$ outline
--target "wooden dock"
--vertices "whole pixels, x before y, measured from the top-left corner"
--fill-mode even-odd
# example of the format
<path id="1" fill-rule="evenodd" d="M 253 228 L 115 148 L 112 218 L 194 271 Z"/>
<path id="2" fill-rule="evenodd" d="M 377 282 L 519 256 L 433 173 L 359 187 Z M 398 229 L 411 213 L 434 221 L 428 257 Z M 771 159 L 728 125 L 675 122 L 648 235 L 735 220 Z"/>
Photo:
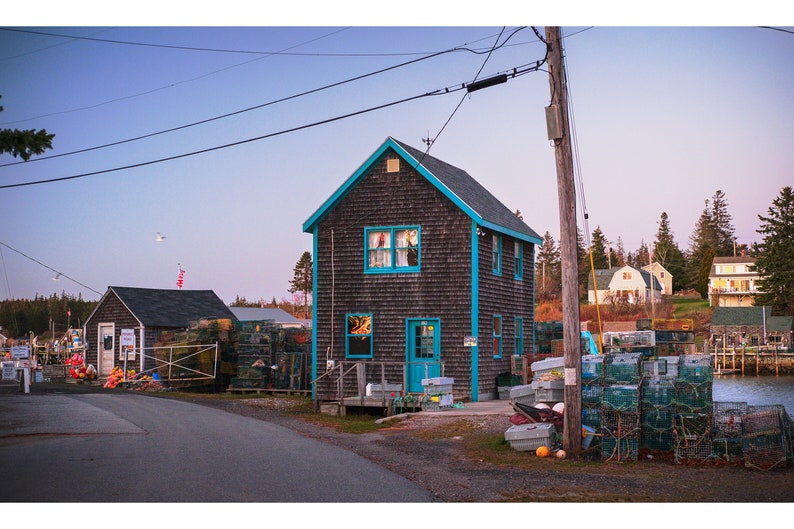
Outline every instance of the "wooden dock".
<path id="1" fill-rule="evenodd" d="M 789 375 L 794 374 L 794 351 L 764 347 L 744 348 L 722 348 L 710 354 L 715 375 L 737 374 L 742 375 Z"/>

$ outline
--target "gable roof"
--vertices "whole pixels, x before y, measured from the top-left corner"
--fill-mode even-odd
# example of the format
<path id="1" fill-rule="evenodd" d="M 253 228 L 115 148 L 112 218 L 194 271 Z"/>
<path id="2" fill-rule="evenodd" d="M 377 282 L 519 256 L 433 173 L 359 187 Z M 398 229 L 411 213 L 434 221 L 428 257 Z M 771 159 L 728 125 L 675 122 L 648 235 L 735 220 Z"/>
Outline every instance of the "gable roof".
<path id="1" fill-rule="evenodd" d="M 794 328 L 794 317 L 790 316 L 768 316 L 766 323 L 766 328 L 767 332 L 791 332 Z"/>
<path id="2" fill-rule="evenodd" d="M 98 309 L 109 296 L 114 295 L 144 327 L 156 327 L 185 328 L 189 327 L 190 322 L 204 318 L 228 318 L 234 320 L 238 319 L 212 290 L 181 290 L 110 286 L 98 304 Z"/>
<path id="3" fill-rule="evenodd" d="M 753 306 L 747 307 L 715 307 L 712 315 L 711 326 L 764 326 L 764 313 L 768 318 L 772 315 L 771 307 Z"/>
<path id="4" fill-rule="evenodd" d="M 239 321 L 272 321 L 279 324 L 287 323 L 290 324 L 301 324 L 304 322 L 296 318 L 281 308 L 265 307 L 230 307 L 231 311 Z"/>
<path id="5" fill-rule="evenodd" d="M 485 228 L 517 238 L 538 245 L 542 244 L 541 237 L 466 172 L 394 139 L 389 137 L 342 185 L 303 225 L 303 232 L 311 232 L 316 224 L 364 177 L 368 174 L 372 167 L 380 161 L 389 149 L 393 151 L 410 165 L 473 220 Z"/>
<path id="6" fill-rule="evenodd" d="M 600 269 L 595 270 L 597 290 L 609 290 L 610 284 L 612 279 L 616 273 L 624 269 L 628 269 L 639 273 L 646 287 L 650 288 L 652 275 L 648 271 L 635 268 L 627 265 L 620 267 L 614 267 L 606 270 Z M 654 275 L 653 278 L 653 290 L 664 290 L 658 278 Z M 593 290 L 593 273 L 588 273 L 588 290 Z"/>

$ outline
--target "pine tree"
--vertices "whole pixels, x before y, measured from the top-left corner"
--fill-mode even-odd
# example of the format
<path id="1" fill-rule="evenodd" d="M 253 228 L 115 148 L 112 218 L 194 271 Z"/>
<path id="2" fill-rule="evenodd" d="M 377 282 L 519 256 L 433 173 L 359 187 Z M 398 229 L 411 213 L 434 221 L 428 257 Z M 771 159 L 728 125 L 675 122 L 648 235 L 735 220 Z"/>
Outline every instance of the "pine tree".
<path id="1" fill-rule="evenodd" d="M 662 265 L 671 275 L 673 279 L 672 287 L 674 292 L 680 290 L 685 283 L 687 270 L 685 257 L 675 241 L 672 231 L 670 230 L 669 219 L 666 212 L 662 212 L 659 223 L 656 239 L 653 245 L 653 256 L 654 260 Z"/>
<path id="2" fill-rule="evenodd" d="M 755 305 L 770 305 L 775 315 L 794 315 L 794 193 L 791 186 L 783 188 L 768 210 L 768 216 L 758 216 L 762 223 L 757 232 L 763 236 L 762 242 L 756 246 L 756 261 L 754 269 L 760 275 L 757 286 L 761 293 L 755 296 Z"/>
<path id="3" fill-rule="evenodd" d="M 732 217 L 728 212 L 728 205 L 724 193 L 718 189 L 712 198 L 712 202 L 710 220 L 712 224 L 715 238 L 714 247 L 717 256 L 727 256 L 732 255 L 735 239 L 734 235 L 735 231 L 732 221 Z"/>
<path id="4" fill-rule="evenodd" d="M 305 251 L 301 256 L 294 268 L 294 277 L 290 281 L 291 287 L 288 291 L 292 293 L 301 292 L 304 294 L 303 299 L 303 308 L 305 318 L 308 314 L 307 305 L 308 295 L 312 292 L 313 280 L 313 266 L 311 252 Z"/>
<path id="5" fill-rule="evenodd" d="M 592 261 L 593 267 L 597 270 L 601 270 L 609 268 L 609 258 L 607 254 L 607 241 L 599 226 L 593 231 L 591 241 Z M 588 255 L 588 265 L 590 263 Z"/>
<path id="6" fill-rule="evenodd" d="M 559 249 L 550 233 L 546 231 L 543 237 L 543 243 L 537 252 L 536 277 L 537 292 L 538 298 L 542 300 L 555 299 L 561 295 L 560 260 L 560 254 Z"/>
<path id="7" fill-rule="evenodd" d="M 47 149 L 52 149 L 52 141 L 55 135 L 47 133 L 45 129 L 37 130 L 0 129 L 0 154 L 5 153 L 9 153 L 16 157 L 20 157 L 26 161 L 30 159 L 32 155 L 40 155 Z M 0 113 L 4 110 L 0 105 Z"/>

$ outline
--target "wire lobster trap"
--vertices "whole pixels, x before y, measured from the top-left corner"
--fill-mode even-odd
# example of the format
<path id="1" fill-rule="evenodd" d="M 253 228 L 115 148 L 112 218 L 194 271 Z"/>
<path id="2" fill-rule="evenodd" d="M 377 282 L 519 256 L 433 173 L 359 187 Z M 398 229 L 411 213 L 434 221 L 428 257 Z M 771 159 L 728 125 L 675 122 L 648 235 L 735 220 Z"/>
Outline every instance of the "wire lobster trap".
<path id="1" fill-rule="evenodd" d="M 677 464 L 686 461 L 696 461 L 703 462 L 713 458 L 713 434 L 711 426 L 711 414 L 693 413 L 682 414 L 676 412 L 673 416 L 673 427 L 674 457 Z"/>
<path id="2" fill-rule="evenodd" d="M 782 405 L 770 405 L 768 406 L 748 406 L 748 412 L 743 416 L 742 425 L 742 448 L 746 467 L 769 471 L 773 468 L 786 466 L 792 461 L 791 427 L 787 414 Z"/>

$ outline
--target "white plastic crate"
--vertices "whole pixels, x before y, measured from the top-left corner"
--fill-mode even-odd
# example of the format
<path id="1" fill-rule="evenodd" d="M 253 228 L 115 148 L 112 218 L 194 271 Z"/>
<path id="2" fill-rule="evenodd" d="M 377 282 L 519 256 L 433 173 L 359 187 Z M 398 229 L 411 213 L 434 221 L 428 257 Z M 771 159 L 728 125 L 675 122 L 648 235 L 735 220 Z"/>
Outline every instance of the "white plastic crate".
<path id="1" fill-rule="evenodd" d="M 530 367 L 533 377 L 556 370 L 562 372 L 564 369 L 564 357 L 553 357 L 531 363 Z"/>
<path id="2" fill-rule="evenodd" d="M 424 388 L 425 394 L 432 395 L 451 394 L 453 391 L 453 385 L 454 379 L 449 377 L 433 377 L 435 378 L 422 379 L 421 382 Z"/>
<path id="3" fill-rule="evenodd" d="M 535 450 L 541 446 L 545 446 L 551 448 L 555 441 L 556 433 L 556 429 L 552 423 L 531 423 L 511 426 L 505 433 L 505 439 L 515 451 L 528 451 Z"/>
<path id="4" fill-rule="evenodd" d="M 533 380 L 532 387 L 536 389 L 549 390 L 556 390 L 554 389 L 563 390 L 564 388 L 564 380 Z"/>
<path id="5" fill-rule="evenodd" d="M 401 395 L 403 388 L 402 384 L 373 384 L 371 383 L 366 385 L 366 395 L 377 399 L 381 399 L 385 396 L 387 398 L 392 398 L 392 396 L 397 396 Z"/>
<path id="6" fill-rule="evenodd" d="M 549 389 L 537 388 L 535 391 L 535 401 L 545 403 L 555 403 L 559 402 L 564 401 L 564 389 Z"/>
<path id="7" fill-rule="evenodd" d="M 524 385 L 514 386 L 510 387 L 509 394 L 509 398 L 514 400 L 527 395 L 534 394 L 535 389 L 533 385 L 529 384 L 530 385 Z"/>

